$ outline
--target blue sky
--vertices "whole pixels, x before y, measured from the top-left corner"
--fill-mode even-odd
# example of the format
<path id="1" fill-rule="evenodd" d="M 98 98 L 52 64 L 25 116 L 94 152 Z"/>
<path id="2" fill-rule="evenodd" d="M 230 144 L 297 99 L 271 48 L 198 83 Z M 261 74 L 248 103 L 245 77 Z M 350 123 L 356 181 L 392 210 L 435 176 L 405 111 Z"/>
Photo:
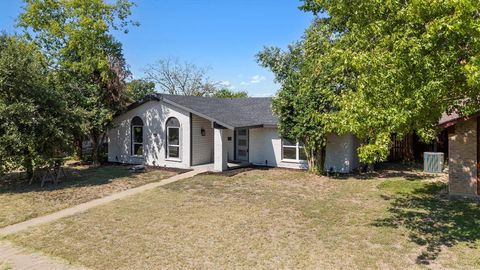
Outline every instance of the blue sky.
<path id="1" fill-rule="evenodd" d="M 299 10 L 300 0 L 140 0 L 135 0 L 137 5 L 133 10 L 132 18 L 140 23 L 140 27 L 132 27 L 127 35 L 119 33 L 114 35 L 123 43 L 125 56 L 135 78 L 142 78 L 144 67 L 160 58 L 173 57 L 192 62 L 200 66 L 208 67 L 210 80 L 225 82 L 237 90 L 245 90 L 252 96 L 272 96 L 279 87 L 273 81 L 273 75 L 267 70 L 259 66 L 255 60 L 255 54 L 265 46 L 278 46 L 284 48 L 290 43 L 300 38 L 313 17 Z M 1 0 L 0 5 L 0 29 L 10 33 L 14 32 L 15 19 L 20 11 L 23 3 L 19 0 Z"/>

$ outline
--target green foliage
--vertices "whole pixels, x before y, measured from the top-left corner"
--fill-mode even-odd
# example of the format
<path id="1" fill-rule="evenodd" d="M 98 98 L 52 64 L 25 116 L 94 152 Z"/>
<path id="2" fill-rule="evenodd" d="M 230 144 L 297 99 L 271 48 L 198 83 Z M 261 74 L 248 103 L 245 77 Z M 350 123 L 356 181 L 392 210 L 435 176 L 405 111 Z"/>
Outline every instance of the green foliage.
<path id="1" fill-rule="evenodd" d="M 153 82 L 142 79 L 136 79 L 127 83 L 127 93 L 126 91 L 127 96 L 132 100 L 130 101 L 135 101 L 139 100 L 148 94 L 154 93 L 155 91 L 155 83 Z"/>
<path id="2" fill-rule="evenodd" d="M 217 91 L 213 94 L 213 97 L 222 98 L 246 98 L 248 97 L 248 93 L 244 91 L 234 91 L 227 88 L 224 88 Z"/>
<path id="3" fill-rule="evenodd" d="M 123 30 L 127 32 L 127 25 L 136 23 L 127 20 L 132 3 L 127 0 L 118 0 L 112 3 L 101 0 L 25 0 L 25 5 L 18 21 L 20 26 L 25 29 L 25 35 L 35 42 L 47 55 L 50 69 L 56 74 L 59 84 L 65 91 L 65 99 L 69 101 L 71 111 L 77 118 L 78 133 L 76 137 L 81 137 L 85 134 L 89 135 L 94 147 L 94 154 L 96 154 L 98 145 L 102 140 L 114 114 L 126 104 L 127 100 L 125 93 L 126 85 L 125 81 L 130 75 L 122 53 L 121 44 L 110 34 L 111 30 Z"/>
<path id="4" fill-rule="evenodd" d="M 375 140 L 367 144 L 365 144 L 358 149 L 358 155 L 360 160 L 368 164 L 372 164 L 386 160 L 388 156 L 390 148 L 390 133 L 380 133 Z"/>
<path id="5" fill-rule="evenodd" d="M 319 71 L 314 74 L 320 87 L 331 87 L 338 96 L 334 100 L 338 110 L 327 115 L 334 130 L 341 133 L 352 132 L 364 141 L 359 150 L 361 161 L 371 163 L 385 160 L 391 143 L 389 135 L 394 132 L 401 136 L 417 130 L 424 141 L 433 140 L 437 122 L 443 112 L 457 110 L 467 114 L 478 110 L 480 91 L 480 15 L 480 2 L 476 0 L 452 0 L 384 1 L 376 0 L 354 1 L 304 0 L 302 9 L 319 15 L 307 33 L 305 44 L 307 50 L 312 49 L 312 54 L 308 58 L 317 59 L 316 66 Z"/>
<path id="6" fill-rule="evenodd" d="M 306 153 L 309 165 L 309 171 L 316 173 L 322 173 L 324 168 L 326 137 L 329 132 L 328 125 L 329 118 L 324 117 L 326 112 L 333 110 L 331 98 L 335 96 L 330 93 L 331 89 L 323 87 L 317 83 L 316 77 L 312 76 L 316 71 L 316 58 L 310 57 L 310 51 L 302 42 L 289 46 L 288 51 L 283 52 L 278 48 L 266 48 L 256 56 L 258 60 L 264 67 L 270 68 L 276 76 L 276 80 L 283 85 L 273 101 L 273 110 L 279 120 L 278 128 L 282 137 L 293 140 L 297 140 L 303 143 Z"/>
<path id="7" fill-rule="evenodd" d="M 30 175 L 34 168 L 51 162 L 53 158 L 63 155 L 72 139 L 70 125 L 74 120 L 63 97 L 60 89 L 56 88 L 55 78 L 48 72 L 46 60 L 35 46 L 18 37 L 2 34 L 0 38 L 0 173 L 16 169 L 26 169 Z"/>

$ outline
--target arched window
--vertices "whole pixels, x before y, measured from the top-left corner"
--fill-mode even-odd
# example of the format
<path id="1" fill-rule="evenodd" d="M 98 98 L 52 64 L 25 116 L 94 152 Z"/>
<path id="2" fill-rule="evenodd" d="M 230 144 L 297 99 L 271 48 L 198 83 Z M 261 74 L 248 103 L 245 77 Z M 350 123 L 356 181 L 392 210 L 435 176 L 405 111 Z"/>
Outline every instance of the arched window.
<path id="1" fill-rule="evenodd" d="M 177 118 L 172 117 L 167 120 L 166 125 L 166 135 L 167 139 L 166 156 L 167 158 L 176 159 L 180 159 L 180 124 Z"/>
<path id="2" fill-rule="evenodd" d="M 131 140 L 132 148 L 131 146 L 132 155 L 135 156 L 143 156 L 143 122 L 141 118 L 139 117 L 134 117 L 131 122 Z"/>

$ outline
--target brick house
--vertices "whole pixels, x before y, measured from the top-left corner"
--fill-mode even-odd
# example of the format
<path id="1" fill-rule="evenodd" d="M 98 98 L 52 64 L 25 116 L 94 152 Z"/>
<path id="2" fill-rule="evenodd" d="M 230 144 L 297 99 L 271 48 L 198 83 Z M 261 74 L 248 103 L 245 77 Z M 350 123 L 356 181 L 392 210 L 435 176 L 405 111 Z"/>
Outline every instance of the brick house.
<path id="1" fill-rule="evenodd" d="M 444 114 L 439 121 L 439 126 L 448 130 L 448 149 L 449 171 L 449 193 L 451 197 L 464 198 L 473 198 L 480 199 L 480 114 L 476 114 L 471 116 L 466 117 L 454 113 L 450 114 Z"/>

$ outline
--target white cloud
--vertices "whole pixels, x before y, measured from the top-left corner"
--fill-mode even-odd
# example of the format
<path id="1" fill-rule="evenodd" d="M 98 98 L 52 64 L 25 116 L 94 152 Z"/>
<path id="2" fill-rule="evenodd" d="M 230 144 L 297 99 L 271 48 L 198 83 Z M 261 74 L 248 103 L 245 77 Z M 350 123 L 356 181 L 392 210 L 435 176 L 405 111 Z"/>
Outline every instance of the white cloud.
<path id="1" fill-rule="evenodd" d="M 266 80 L 266 77 L 262 75 L 255 75 L 251 77 L 249 81 L 241 81 L 239 85 L 246 86 L 253 84 L 257 84 L 262 82 Z"/>
<path id="2" fill-rule="evenodd" d="M 255 75 L 251 78 L 250 83 L 255 84 L 259 83 L 266 80 L 266 77 L 262 75 Z"/>
<path id="3" fill-rule="evenodd" d="M 217 83 L 223 87 L 233 90 L 235 89 L 235 86 L 232 85 L 230 81 L 220 81 Z"/>

